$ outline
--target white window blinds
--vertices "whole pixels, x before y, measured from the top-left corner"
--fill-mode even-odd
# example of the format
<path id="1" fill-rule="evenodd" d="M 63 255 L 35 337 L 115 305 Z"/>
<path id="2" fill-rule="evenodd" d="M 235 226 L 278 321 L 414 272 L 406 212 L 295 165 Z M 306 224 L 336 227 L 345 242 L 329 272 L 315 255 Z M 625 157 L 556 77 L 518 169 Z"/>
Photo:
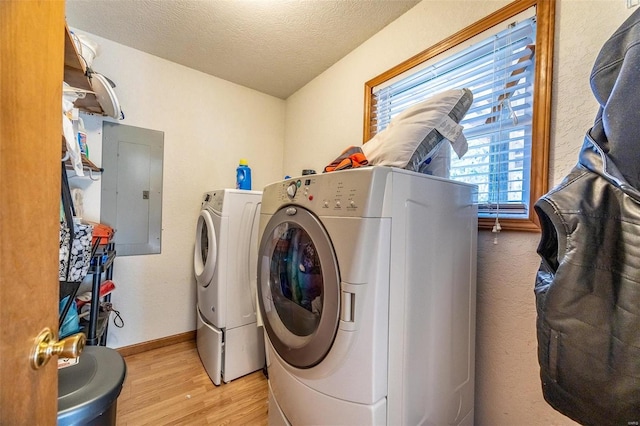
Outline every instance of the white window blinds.
<path id="1" fill-rule="evenodd" d="M 371 134 L 382 131 L 393 117 L 406 108 L 444 90 L 467 87 L 473 92 L 474 101 L 462 122 L 469 146 L 468 152 L 459 160 L 455 154 L 451 155 L 450 178 L 478 185 L 479 216 L 492 217 L 499 213 L 500 217 L 526 218 L 529 213 L 529 193 L 531 170 L 531 145 L 535 57 L 536 21 L 534 16 L 511 24 L 490 36 L 486 35 L 478 42 L 445 58 L 438 57 L 417 71 L 411 70 L 388 84 L 374 88 L 372 97 Z"/>

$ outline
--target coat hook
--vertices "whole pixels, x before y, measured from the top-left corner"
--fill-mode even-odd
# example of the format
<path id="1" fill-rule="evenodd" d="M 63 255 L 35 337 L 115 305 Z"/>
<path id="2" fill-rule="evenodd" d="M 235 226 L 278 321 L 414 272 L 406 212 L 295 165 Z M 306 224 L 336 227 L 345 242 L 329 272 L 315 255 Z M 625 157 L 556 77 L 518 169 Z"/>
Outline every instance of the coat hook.
<path id="1" fill-rule="evenodd" d="M 99 181 L 99 176 L 95 178 L 94 177 L 92 168 L 88 168 L 89 174 L 90 179 L 93 181 Z"/>

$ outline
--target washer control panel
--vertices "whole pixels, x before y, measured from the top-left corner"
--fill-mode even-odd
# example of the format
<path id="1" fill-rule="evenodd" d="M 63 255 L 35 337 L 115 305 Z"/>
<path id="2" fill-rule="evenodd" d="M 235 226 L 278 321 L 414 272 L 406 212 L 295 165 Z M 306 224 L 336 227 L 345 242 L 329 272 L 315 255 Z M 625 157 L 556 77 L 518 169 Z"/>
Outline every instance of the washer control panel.
<path id="1" fill-rule="evenodd" d="M 283 204 L 293 203 L 303 206 L 319 215 L 352 216 L 362 216 L 369 200 L 372 186 L 371 173 L 351 171 L 347 172 L 335 172 L 317 175 L 307 175 L 289 179 L 272 185 L 277 188 L 269 188 L 269 192 L 274 189 L 278 192 L 278 201 Z"/>
<path id="2" fill-rule="evenodd" d="M 201 204 L 203 208 L 207 204 L 213 208 L 213 210 L 219 213 L 222 211 L 225 191 L 223 190 L 214 191 L 208 192 L 203 195 L 203 200 Z"/>

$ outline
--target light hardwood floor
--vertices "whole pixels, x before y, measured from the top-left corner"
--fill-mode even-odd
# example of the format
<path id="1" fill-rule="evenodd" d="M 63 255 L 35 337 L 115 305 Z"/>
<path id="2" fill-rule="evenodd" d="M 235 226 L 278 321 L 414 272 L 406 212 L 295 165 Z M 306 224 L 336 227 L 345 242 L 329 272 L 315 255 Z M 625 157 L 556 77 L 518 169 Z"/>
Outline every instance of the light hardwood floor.
<path id="1" fill-rule="evenodd" d="M 125 357 L 127 368 L 127 375 L 117 403 L 117 426 L 157 425 L 267 425 L 267 381 L 261 370 L 220 386 L 213 385 L 200 361 L 194 341 L 187 341 Z"/>

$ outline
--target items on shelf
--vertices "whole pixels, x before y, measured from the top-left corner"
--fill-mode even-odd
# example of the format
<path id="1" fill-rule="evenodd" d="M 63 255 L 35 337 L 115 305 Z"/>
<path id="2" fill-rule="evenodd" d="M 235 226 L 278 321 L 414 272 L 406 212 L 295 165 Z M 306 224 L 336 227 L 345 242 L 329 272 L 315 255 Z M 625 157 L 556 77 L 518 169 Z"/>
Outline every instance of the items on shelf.
<path id="1" fill-rule="evenodd" d="M 102 168 L 97 166 L 91 161 L 83 154 L 81 152 L 80 156 L 82 164 L 83 170 L 85 172 L 88 172 L 89 178 L 95 181 L 99 180 L 98 176 L 103 170 Z M 63 138 L 62 145 L 62 161 L 66 166 L 68 170 L 76 170 L 72 167 L 70 156 L 67 149 L 64 139 Z M 86 176 L 86 173 L 85 173 L 81 176 Z"/>
<path id="2" fill-rule="evenodd" d="M 115 283 L 111 280 L 106 280 L 100 284 L 99 291 L 99 298 L 103 298 L 109 294 L 115 289 Z M 82 308 L 86 304 L 92 301 L 93 291 L 89 291 L 81 294 L 76 297 L 76 303 L 78 308 Z"/>
<path id="3" fill-rule="evenodd" d="M 105 115 L 117 119 L 124 119 L 124 115 L 114 89 L 116 87 L 112 80 L 92 69 L 93 58 L 99 53 L 99 45 L 85 36 L 73 34 L 66 26 L 65 31 L 65 56 L 64 81 L 79 95 L 73 102 L 73 106 L 87 113 Z"/>
<path id="4" fill-rule="evenodd" d="M 111 311 L 103 308 L 107 304 L 111 304 L 111 294 L 115 287 L 113 280 L 113 265 L 116 255 L 115 244 L 111 239 L 105 244 L 98 244 L 99 239 L 95 241 L 98 248 L 91 258 L 88 274 L 92 275 L 91 284 L 91 298 L 89 303 L 85 302 L 84 306 L 80 307 L 80 325 L 87 338 L 87 345 L 106 345 L 106 340 L 109 320 Z M 88 313 L 83 315 L 83 310 Z"/>
<path id="5" fill-rule="evenodd" d="M 78 144 L 73 122 L 70 116 L 73 116 L 73 101 L 69 97 L 69 93 L 63 90 L 62 108 L 63 106 L 62 121 L 62 135 L 65 142 L 66 151 L 65 160 L 67 157 L 73 169 L 78 176 L 84 176 L 80 146 Z"/>
<path id="6" fill-rule="evenodd" d="M 92 244 L 108 244 L 111 240 L 114 234 L 114 229 L 107 225 L 99 223 L 87 222 L 93 225 L 93 229 Z"/>
<path id="7" fill-rule="evenodd" d="M 75 44 L 69 28 L 65 25 L 65 52 L 64 75 L 64 80 L 78 96 L 73 102 L 74 107 L 88 113 L 98 114 L 103 115 L 104 113 L 97 99 L 94 91 L 87 76 L 87 68 L 85 60 L 81 57 Z"/>
<path id="8" fill-rule="evenodd" d="M 60 299 L 59 334 L 78 331 L 78 326 L 87 335 L 86 345 L 105 345 L 110 312 L 114 311 L 110 302 L 110 296 L 115 287 L 113 280 L 113 263 L 116 255 L 113 229 L 103 224 L 83 223 L 77 220 L 64 162 L 61 168 L 62 183 L 61 188 L 62 209 L 61 214 L 60 249 Z M 91 303 L 85 305 L 89 307 L 88 318 L 80 319 L 79 323 L 75 322 L 80 317 L 77 310 L 82 308 L 77 305 L 76 296 L 82 282 L 87 275 L 92 275 L 91 284 Z M 69 323 L 68 317 L 74 322 Z"/>

